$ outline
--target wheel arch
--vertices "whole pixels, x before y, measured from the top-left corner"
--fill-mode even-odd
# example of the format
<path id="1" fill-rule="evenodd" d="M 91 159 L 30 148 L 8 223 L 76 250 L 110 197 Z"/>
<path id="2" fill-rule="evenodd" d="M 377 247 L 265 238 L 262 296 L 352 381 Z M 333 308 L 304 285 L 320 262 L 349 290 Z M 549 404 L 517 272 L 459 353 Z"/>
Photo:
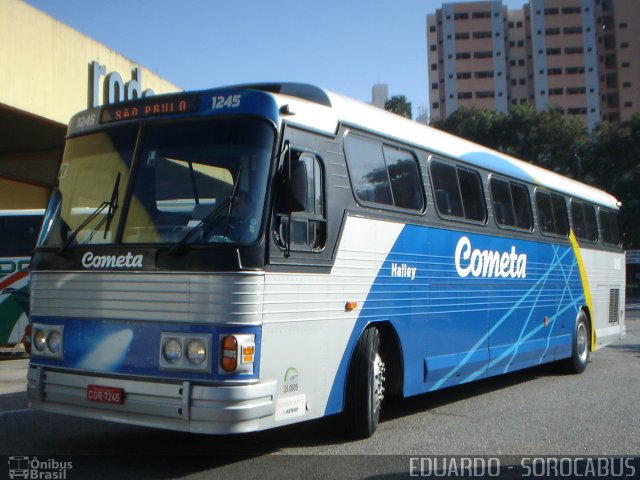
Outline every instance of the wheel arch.
<path id="1" fill-rule="evenodd" d="M 353 344 L 348 352 L 348 360 L 346 364 L 346 373 L 344 377 L 344 381 L 341 387 L 342 395 L 342 403 L 340 411 L 344 411 L 347 405 L 348 386 L 358 340 L 368 328 L 374 327 L 378 330 L 380 337 L 381 356 L 385 362 L 386 372 L 385 390 L 387 394 L 397 396 L 403 396 L 404 376 L 404 360 L 400 338 L 395 328 L 389 320 L 373 322 L 367 323 L 358 333 Z"/>
<path id="2" fill-rule="evenodd" d="M 589 330 L 588 332 L 590 340 L 589 349 L 590 351 L 594 351 L 596 348 L 596 338 L 595 329 L 593 323 L 591 311 L 588 305 L 584 305 L 580 307 L 578 314 L 582 311 L 585 315 L 587 320 L 587 326 Z"/>
<path id="3" fill-rule="evenodd" d="M 354 347 L 349 353 L 349 359 L 343 393 L 343 410 L 346 430 L 351 435 L 357 438 L 369 438 L 377 428 L 380 416 L 381 403 L 384 399 L 385 394 L 392 395 L 402 394 L 403 386 L 403 365 L 400 339 L 393 325 L 389 321 L 369 322 L 357 334 Z"/>

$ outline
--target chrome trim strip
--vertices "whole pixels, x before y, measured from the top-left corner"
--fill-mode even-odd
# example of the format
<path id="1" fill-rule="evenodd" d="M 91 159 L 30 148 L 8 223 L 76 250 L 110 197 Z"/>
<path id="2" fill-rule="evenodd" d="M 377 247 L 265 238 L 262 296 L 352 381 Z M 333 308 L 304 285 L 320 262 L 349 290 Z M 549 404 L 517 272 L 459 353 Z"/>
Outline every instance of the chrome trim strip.
<path id="1" fill-rule="evenodd" d="M 165 321 L 188 323 L 210 323 L 244 325 L 261 325 L 264 291 L 264 272 L 252 273 L 247 272 L 204 274 L 137 272 L 88 272 L 32 272 L 31 277 L 31 313 L 34 317 L 106 319 L 114 320 Z"/>

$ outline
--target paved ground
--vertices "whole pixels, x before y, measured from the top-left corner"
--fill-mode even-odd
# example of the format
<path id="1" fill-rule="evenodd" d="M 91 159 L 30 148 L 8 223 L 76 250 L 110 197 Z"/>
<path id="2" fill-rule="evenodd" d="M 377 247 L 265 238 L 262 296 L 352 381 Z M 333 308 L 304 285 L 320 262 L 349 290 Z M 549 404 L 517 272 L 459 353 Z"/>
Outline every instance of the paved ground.
<path id="1" fill-rule="evenodd" d="M 0 362 L 1 388 L 20 390 L 15 393 L 0 395 L 0 460 L 2 455 L 36 456 L 40 459 L 69 459 L 75 463 L 66 478 L 146 478 L 318 478 L 397 478 L 409 476 L 411 456 L 460 455 L 519 456 L 640 456 L 640 310 L 628 310 L 626 338 L 594 353 L 584 375 L 567 375 L 553 365 L 531 369 L 385 404 L 380 428 L 370 440 L 352 441 L 343 435 L 339 416 L 254 434 L 231 436 L 190 435 L 29 411 L 22 381 L 26 361 L 14 360 Z M 8 471 L 0 464 L 0 478 Z"/>
<path id="2" fill-rule="evenodd" d="M 26 390 L 26 377 L 28 361 L 27 359 L 14 359 L 10 356 L 9 359 L 0 360 L 0 395 L 18 392 Z"/>

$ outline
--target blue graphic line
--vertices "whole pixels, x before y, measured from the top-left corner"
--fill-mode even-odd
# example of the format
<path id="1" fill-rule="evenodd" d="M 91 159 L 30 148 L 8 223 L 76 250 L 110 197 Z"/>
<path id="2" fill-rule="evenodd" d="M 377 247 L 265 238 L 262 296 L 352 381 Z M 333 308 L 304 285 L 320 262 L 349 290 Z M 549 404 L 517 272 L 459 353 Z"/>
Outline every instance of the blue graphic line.
<path id="1" fill-rule="evenodd" d="M 532 294 L 541 284 L 545 284 L 556 264 L 555 260 L 561 262 L 572 249 L 567 249 L 559 258 L 556 253 L 554 256 L 554 262 L 534 285 L 517 301 L 515 305 L 506 312 L 501 318 L 472 348 L 464 357 L 461 362 L 438 381 L 429 391 L 436 390 L 464 366 L 478 349 L 483 345 L 496 329 L 500 327 L 524 301 L 528 299 Z M 483 373 L 486 369 L 486 366 L 466 378 L 462 383 L 475 378 Z M 520 342 L 502 354 L 512 352 L 515 346 L 523 342 Z M 540 329 L 538 327 L 533 333 Z"/>
<path id="2" fill-rule="evenodd" d="M 526 321 L 522 328 L 518 338 L 518 342 L 522 339 L 524 334 L 531 319 L 535 310 L 535 307 L 529 309 L 529 313 Z M 505 367 L 504 373 L 506 373 L 508 369 L 509 363 L 513 363 L 514 358 L 518 352 L 520 344 L 518 343 L 517 348 L 514 351 L 512 357 Z M 544 284 L 538 291 L 535 300 L 534 305 L 537 305 L 541 295 L 544 288 Z"/>
<path id="3" fill-rule="evenodd" d="M 501 360 L 518 346 L 518 344 L 514 344 L 508 349 L 504 352 L 498 357 L 490 362 L 488 368 L 492 367 L 501 361 Z M 568 305 L 558 311 L 550 318 L 550 322 L 555 322 L 556 319 L 568 310 L 575 306 L 573 305 Z M 544 324 L 541 324 L 536 327 L 528 334 L 523 338 L 521 343 L 526 341 L 543 328 L 544 328 Z M 480 373 L 476 372 L 463 380 L 462 383 L 472 380 L 477 377 Z"/>
<path id="4" fill-rule="evenodd" d="M 564 280 L 564 287 L 558 305 L 563 305 L 565 301 L 565 296 L 570 296 L 571 300 L 570 305 L 576 306 L 576 300 L 573 296 L 573 291 L 566 286 L 570 284 L 571 277 L 573 273 L 576 262 L 575 261 L 571 262 L 571 270 L 568 275 L 565 270 L 565 266 L 558 257 L 558 253 L 559 247 L 555 246 L 553 247 L 554 257 L 558 259 L 557 264 L 560 268 L 560 272 Z M 549 346 L 551 345 L 551 335 L 555 327 L 556 320 L 549 320 L 549 332 L 547 336 L 547 342 L 544 350 L 538 361 L 538 365 L 541 364 L 543 359 L 549 350 Z"/>
<path id="5" fill-rule="evenodd" d="M 573 293 L 567 286 L 575 268 L 575 260 L 571 265 L 571 270 L 568 275 L 565 270 L 565 266 L 562 262 L 562 260 L 558 255 L 559 247 L 555 246 L 553 247 L 554 253 L 553 263 L 549 269 L 554 269 L 557 265 L 564 278 L 564 288 L 558 306 L 565 304 L 564 300 L 568 290 L 571 297 L 571 305 L 568 307 L 576 306 L 577 302 L 573 297 Z M 549 332 L 546 339 L 547 340 L 544 352 L 540 355 L 539 364 L 540 364 L 549 349 L 551 337 L 555 327 L 557 316 L 553 316 L 549 321 Z M 524 327 L 520 333 L 516 347 L 512 357 L 505 367 L 503 373 L 507 373 L 510 364 L 512 364 L 519 348 L 522 343 L 523 335 L 532 313 L 531 311 Z M 568 249 L 562 257 L 563 259 L 567 252 L 568 254 Z"/>
<path id="6" fill-rule="evenodd" d="M 538 303 L 540 296 L 546 285 L 546 279 L 545 282 L 541 287 L 536 298 L 533 308 L 530 309 L 529 314 L 525 323 L 522 328 L 516 343 L 516 347 L 510 360 L 505 366 L 503 373 L 507 373 L 510 364 L 512 364 L 518 352 L 519 348 L 524 342 L 522 342 L 523 337 L 525 334 L 528 325 L 533 315 L 535 307 Z M 554 253 L 551 266 L 549 267 L 549 271 L 553 270 L 559 265 L 564 275 L 564 269 L 562 263 L 562 259 L 558 256 L 559 246 L 553 246 L 553 251 Z M 553 326 L 551 325 L 548 338 L 547 347 L 548 348 L 550 336 Z M 566 275 L 565 277 L 565 289 L 566 287 Z M 565 255 L 569 252 L 566 250 Z"/>
<path id="7" fill-rule="evenodd" d="M 550 271 L 559 266 L 565 281 L 565 285 L 558 306 L 563 305 L 567 291 L 567 284 L 574 272 L 576 263 L 572 262 L 568 276 L 562 261 L 568 252 L 568 250 L 560 257 L 558 257 L 558 247 L 554 247 L 554 258 L 553 263 L 550 267 Z M 549 320 L 549 333 L 547 336 L 547 341 L 545 350 L 540 358 L 539 365 L 549 348 L 552 333 L 558 318 L 566 311 L 573 308 L 577 311 L 578 303 L 582 298 L 580 295 L 577 300 L 573 298 L 572 290 L 568 290 L 571 297 L 571 303 L 556 312 Z M 507 372 L 509 367 L 509 363 L 512 363 L 519 347 L 529 339 L 532 335 L 531 333 L 523 336 L 528 323 L 534 309 L 532 309 L 516 343 L 496 359 L 490 362 L 489 369 L 504 358 L 513 349 L 513 354 L 511 359 L 505 367 L 503 373 Z M 464 379 L 463 382 L 469 381 L 481 374 L 481 370 Z M 541 330 L 543 326 L 535 327 L 533 334 Z M 541 292 L 544 287 L 544 284 L 538 295 L 537 301 Z"/>

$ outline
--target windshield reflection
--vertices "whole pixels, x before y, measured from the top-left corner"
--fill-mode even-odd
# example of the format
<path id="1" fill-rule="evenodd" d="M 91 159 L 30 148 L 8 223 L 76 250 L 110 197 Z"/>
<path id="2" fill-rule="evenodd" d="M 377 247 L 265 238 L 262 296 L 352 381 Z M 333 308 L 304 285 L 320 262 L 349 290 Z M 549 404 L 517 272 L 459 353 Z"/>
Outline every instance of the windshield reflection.
<path id="1" fill-rule="evenodd" d="M 189 243 L 253 243 L 257 238 L 262 215 L 268 172 L 273 146 L 273 130 L 260 120 L 246 120 L 240 121 L 225 121 L 187 122 L 180 124 L 163 124 L 150 126 L 145 130 L 137 173 L 122 240 L 125 243 L 176 243 L 183 239 L 187 232 L 196 227 L 206 218 L 200 234 L 189 237 Z M 251 206 L 236 213 L 236 202 L 239 197 L 252 198 Z M 211 213 L 228 200 L 228 208 L 222 208 L 210 219 Z"/>
<path id="2" fill-rule="evenodd" d="M 62 202 L 56 228 L 42 240 L 46 246 L 69 246 L 85 244 L 175 244 L 182 241 L 187 244 L 237 243 L 250 244 L 258 239 L 262 222 L 268 175 L 274 144 L 274 132 L 272 126 L 258 119 L 199 120 L 144 125 L 133 161 L 138 128 L 133 126 L 113 128 L 106 131 L 70 139 L 67 144 L 59 178 L 59 186 Z M 110 208 L 99 209 L 106 201 Z M 186 237 L 196 227 L 198 231 Z"/>

